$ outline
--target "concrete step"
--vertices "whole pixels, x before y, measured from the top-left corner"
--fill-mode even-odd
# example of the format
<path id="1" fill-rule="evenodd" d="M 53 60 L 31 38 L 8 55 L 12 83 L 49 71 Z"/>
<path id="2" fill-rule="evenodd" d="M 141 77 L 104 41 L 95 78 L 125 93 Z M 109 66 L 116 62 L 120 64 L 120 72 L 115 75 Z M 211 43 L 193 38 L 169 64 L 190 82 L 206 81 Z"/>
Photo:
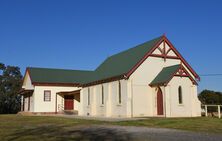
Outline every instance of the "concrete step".
<path id="1" fill-rule="evenodd" d="M 78 115 L 78 111 L 76 110 L 63 110 L 63 113 L 67 115 Z"/>
<path id="2" fill-rule="evenodd" d="M 31 112 L 19 111 L 21 112 L 16 113 L 19 115 L 30 116 L 35 115 Z"/>

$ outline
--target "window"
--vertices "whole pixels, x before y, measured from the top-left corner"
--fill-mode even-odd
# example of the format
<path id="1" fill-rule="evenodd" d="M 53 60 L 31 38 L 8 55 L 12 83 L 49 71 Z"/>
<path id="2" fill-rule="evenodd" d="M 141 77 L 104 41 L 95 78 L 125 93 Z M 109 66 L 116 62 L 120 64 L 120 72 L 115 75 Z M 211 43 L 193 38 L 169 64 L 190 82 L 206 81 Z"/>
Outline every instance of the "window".
<path id="1" fill-rule="evenodd" d="M 182 94 L 182 88 L 183 87 L 179 86 L 178 91 L 178 96 L 179 104 L 182 104 L 183 103 Z"/>
<path id="2" fill-rule="evenodd" d="M 120 105 L 121 103 L 121 82 L 119 80 L 118 87 L 118 101 Z"/>
<path id="3" fill-rule="evenodd" d="M 51 101 L 51 91 L 47 90 L 45 91 L 44 92 L 44 101 Z"/>
<path id="4" fill-rule="evenodd" d="M 90 105 L 90 88 L 88 88 L 88 105 Z"/>
<path id="5" fill-rule="evenodd" d="M 102 94 L 101 92 L 102 96 L 101 94 L 102 98 L 102 106 L 104 103 L 104 87 L 103 84 L 101 88 L 102 90 Z"/>

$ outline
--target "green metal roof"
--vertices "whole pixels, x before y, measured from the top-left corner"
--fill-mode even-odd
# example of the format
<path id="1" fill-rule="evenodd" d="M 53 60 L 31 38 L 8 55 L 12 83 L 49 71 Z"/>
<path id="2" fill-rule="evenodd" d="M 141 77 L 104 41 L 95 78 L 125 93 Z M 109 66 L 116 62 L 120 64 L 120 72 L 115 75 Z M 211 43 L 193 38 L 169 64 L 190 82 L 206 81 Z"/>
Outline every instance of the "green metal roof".
<path id="1" fill-rule="evenodd" d="M 109 57 L 94 71 L 69 70 L 58 69 L 38 68 L 29 68 L 30 74 L 31 77 L 33 82 L 46 83 L 74 83 L 85 84 L 117 76 L 123 75 L 130 71 L 145 55 L 148 52 L 161 40 L 163 36 L 159 37 L 139 45 L 135 47 L 119 53 Z"/>
<path id="2" fill-rule="evenodd" d="M 180 67 L 180 65 L 173 65 L 175 66 L 171 66 L 163 68 L 161 71 L 150 84 L 152 86 L 157 85 L 164 84 L 168 82 L 172 79 L 172 77 L 177 71 Z"/>
<path id="3" fill-rule="evenodd" d="M 159 37 L 154 39 L 139 45 L 135 47 L 119 53 L 109 57 L 96 69 L 93 77 L 91 77 L 87 83 L 90 82 L 104 79 L 109 78 L 116 76 L 123 75 L 130 71 L 145 55 L 148 52 L 162 39 L 162 36 Z"/>
<path id="4" fill-rule="evenodd" d="M 87 77 L 89 77 L 91 75 L 92 71 L 88 71 L 72 70 L 57 69 L 41 68 L 34 68 L 32 67 L 27 69 L 29 69 L 30 76 L 32 80 L 32 82 L 39 83 L 82 83 L 88 79 Z"/>

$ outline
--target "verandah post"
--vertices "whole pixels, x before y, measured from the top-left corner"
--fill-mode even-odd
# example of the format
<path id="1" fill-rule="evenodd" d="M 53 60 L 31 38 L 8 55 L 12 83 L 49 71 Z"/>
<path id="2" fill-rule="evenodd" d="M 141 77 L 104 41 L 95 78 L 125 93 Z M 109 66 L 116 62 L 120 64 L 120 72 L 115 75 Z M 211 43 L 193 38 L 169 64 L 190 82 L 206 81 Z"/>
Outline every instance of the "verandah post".
<path id="1" fill-rule="evenodd" d="M 207 118 L 208 114 L 207 109 L 207 105 L 205 105 L 205 115 Z"/>
<path id="2" fill-rule="evenodd" d="M 218 117 L 221 118 L 220 105 L 218 105 Z"/>

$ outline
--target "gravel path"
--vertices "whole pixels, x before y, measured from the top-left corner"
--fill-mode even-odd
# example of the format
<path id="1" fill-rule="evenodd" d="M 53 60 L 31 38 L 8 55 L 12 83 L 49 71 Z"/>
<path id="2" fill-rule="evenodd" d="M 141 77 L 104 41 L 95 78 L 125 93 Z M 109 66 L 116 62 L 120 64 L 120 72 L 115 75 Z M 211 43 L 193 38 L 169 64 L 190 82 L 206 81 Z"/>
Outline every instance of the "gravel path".
<path id="1" fill-rule="evenodd" d="M 80 127 L 69 132 L 75 136 L 77 140 L 89 140 L 96 141 L 105 140 L 110 141 L 108 140 L 125 141 L 222 141 L 222 135 L 214 134 L 200 133 L 184 131 L 171 129 L 155 128 L 138 127 L 118 126 L 92 126 L 88 127 Z"/>

